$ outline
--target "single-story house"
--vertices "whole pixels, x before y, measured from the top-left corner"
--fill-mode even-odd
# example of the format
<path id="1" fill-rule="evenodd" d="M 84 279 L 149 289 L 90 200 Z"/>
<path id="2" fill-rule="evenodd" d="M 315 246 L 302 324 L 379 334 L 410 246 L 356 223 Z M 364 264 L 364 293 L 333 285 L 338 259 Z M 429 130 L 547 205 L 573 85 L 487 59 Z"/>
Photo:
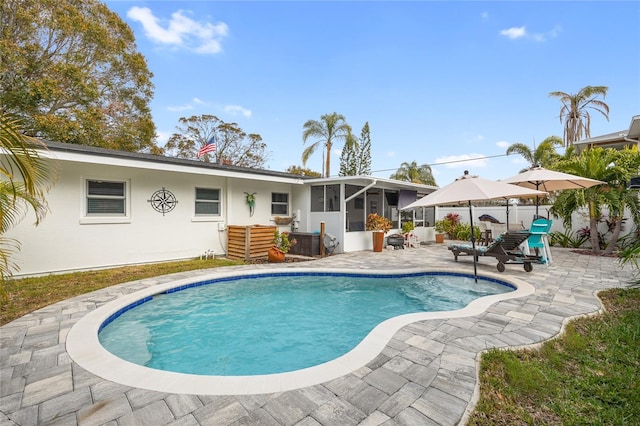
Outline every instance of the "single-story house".
<path id="1" fill-rule="evenodd" d="M 310 233 L 318 232 L 323 221 L 326 233 L 334 235 L 338 242 L 336 253 L 371 249 L 371 232 L 364 229 L 367 213 L 376 212 L 392 219 L 397 233 L 402 223 L 399 208 L 433 191 L 436 187 L 367 176 L 354 176 L 320 179 L 274 171 L 208 163 L 200 161 L 105 149 L 81 145 L 45 142 L 49 151 L 42 150 L 41 157 L 48 159 L 58 170 L 58 180 L 47 195 L 49 212 L 39 226 L 34 226 L 35 218 L 31 212 L 21 223 L 4 236 L 20 241 L 21 249 L 11 257 L 20 269 L 16 276 L 41 274 L 193 258 L 210 252 L 223 257 L 227 252 L 227 231 L 229 226 L 274 225 L 279 217 L 294 217 L 290 225 L 279 225 L 279 229 Z M 433 212 L 418 212 L 417 223 L 423 227 L 433 222 Z M 254 198 L 254 207 L 249 206 L 249 198 Z"/>

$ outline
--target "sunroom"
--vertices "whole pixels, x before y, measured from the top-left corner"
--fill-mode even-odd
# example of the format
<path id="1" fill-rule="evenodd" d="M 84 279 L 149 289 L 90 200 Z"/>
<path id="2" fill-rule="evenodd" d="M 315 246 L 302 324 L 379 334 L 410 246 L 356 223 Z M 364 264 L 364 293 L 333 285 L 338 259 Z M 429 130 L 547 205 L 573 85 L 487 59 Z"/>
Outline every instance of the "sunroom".
<path id="1" fill-rule="evenodd" d="M 341 176 L 343 177 L 310 179 L 304 181 L 309 193 L 308 206 L 307 229 L 312 232 L 318 232 L 323 221 L 325 233 L 336 237 L 339 243 L 336 252 L 351 252 L 371 249 L 371 231 L 367 231 L 365 226 L 368 214 L 376 213 L 392 220 L 393 228 L 388 234 L 400 233 L 403 222 L 412 221 L 416 224 L 416 233 L 424 240 L 428 239 L 428 228 L 434 221 L 434 209 L 430 208 L 414 211 L 400 212 L 401 208 L 431 192 L 435 191 L 438 187 L 369 176 Z"/>

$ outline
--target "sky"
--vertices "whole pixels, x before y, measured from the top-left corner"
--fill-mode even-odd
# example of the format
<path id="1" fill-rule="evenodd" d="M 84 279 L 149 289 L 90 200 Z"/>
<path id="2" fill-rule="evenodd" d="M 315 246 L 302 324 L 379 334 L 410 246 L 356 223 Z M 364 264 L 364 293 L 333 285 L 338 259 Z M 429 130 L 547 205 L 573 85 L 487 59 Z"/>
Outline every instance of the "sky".
<path id="1" fill-rule="evenodd" d="M 367 121 L 371 131 L 372 176 L 388 178 L 404 161 L 430 165 L 439 187 L 448 184 L 468 170 L 471 174 L 498 181 L 516 174 L 528 164 L 518 155 L 505 156 L 509 144 L 523 143 L 533 148 L 548 136 L 564 134 L 559 117 L 561 101 L 548 95 L 555 90 L 574 94 L 586 86 L 608 86 L 609 121 L 595 110 L 591 115 L 591 137 L 628 129 L 633 116 L 640 113 L 640 1 L 546 1 L 528 2 L 500 1 L 170 1 L 109 0 L 104 3 L 133 29 L 139 51 L 146 57 L 156 90 L 151 105 L 160 147 L 175 131 L 180 118 L 210 114 L 263 138 L 269 153 L 267 169 L 283 171 L 292 165 L 302 166 L 301 153 L 314 139 L 302 144 L 303 123 L 334 111 L 343 115 L 357 137 Z M 337 142 L 331 155 L 331 176 L 338 176 L 341 142 Z M 323 159 L 321 148 L 306 163 L 306 167 L 321 172 Z"/>

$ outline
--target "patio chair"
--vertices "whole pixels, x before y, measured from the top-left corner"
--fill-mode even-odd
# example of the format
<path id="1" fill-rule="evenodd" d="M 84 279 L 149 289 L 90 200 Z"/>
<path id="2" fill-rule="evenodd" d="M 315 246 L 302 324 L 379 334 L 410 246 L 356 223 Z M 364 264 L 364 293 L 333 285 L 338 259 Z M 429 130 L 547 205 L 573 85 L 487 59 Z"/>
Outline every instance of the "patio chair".
<path id="1" fill-rule="evenodd" d="M 538 218 L 533 221 L 529 230 L 531 235 L 527 240 L 528 249 L 533 249 L 537 255 L 541 255 L 543 263 L 551 263 L 551 255 L 548 241 L 548 237 L 553 221 L 543 218 Z"/>
<path id="2" fill-rule="evenodd" d="M 418 238 L 416 234 L 412 231 L 406 234 L 405 235 L 405 244 L 404 242 L 405 247 L 412 248 L 416 248 L 420 247 L 420 243 Z"/>
<path id="3" fill-rule="evenodd" d="M 525 272 L 531 272 L 533 268 L 532 263 L 541 263 L 541 257 L 525 254 L 520 247 L 530 236 L 529 231 L 508 231 L 497 237 L 487 246 L 476 246 L 474 251 L 472 245 L 467 243 L 462 244 L 456 243 L 450 244 L 448 248 L 453 254 L 456 262 L 459 255 L 475 255 L 476 259 L 480 256 L 489 256 L 494 257 L 498 260 L 497 271 L 502 272 L 506 269 L 505 264 L 523 264 Z"/>

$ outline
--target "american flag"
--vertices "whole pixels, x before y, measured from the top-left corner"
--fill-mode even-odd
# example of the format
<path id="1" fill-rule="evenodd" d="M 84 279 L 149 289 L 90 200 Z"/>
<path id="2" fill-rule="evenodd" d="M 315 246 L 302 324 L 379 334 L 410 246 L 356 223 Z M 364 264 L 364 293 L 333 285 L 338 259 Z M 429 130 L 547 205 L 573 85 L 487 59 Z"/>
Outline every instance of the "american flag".
<path id="1" fill-rule="evenodd" d="M 208 153 L 217 151 L 216 150 L 216 145 L 213 135 L 210 140 L 198 151 L 197 156 L 198 158 Z"/>

